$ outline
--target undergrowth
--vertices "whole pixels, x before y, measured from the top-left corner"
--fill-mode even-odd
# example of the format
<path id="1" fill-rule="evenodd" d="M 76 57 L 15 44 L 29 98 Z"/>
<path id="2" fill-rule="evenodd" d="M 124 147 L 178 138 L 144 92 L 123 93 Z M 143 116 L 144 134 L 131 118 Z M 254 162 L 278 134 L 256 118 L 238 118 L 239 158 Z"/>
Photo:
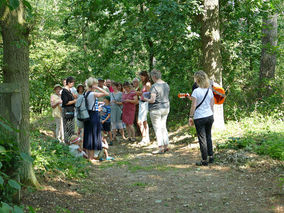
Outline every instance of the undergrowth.
<path id="1" fill-rule="evenodd" d="M 31 133 L 31 140 L 32 156 L 34 159 L 34 166 L 35 172 L 41 176 L 47 176 L 45 175 L 54 176 L 61 175 L 68 178 L 85 178 L 87 175 L 87 171 L 86 167 L 88 163 L 85 159 L 81 158 L 76 158 L 70 154 L 68 146 L 53 139 L 53 138 L 42 135 L 39 131 L 35 131 Z"/>
<path id="2" fill-rule="evenodd" d="M 217 142 L 217 149 L 242 149 L 262 155 L 267 155 L 275 159 L 284 161 L 284 127 L 283 120 L 274 116 L 264 116 L 260 114 L 256 113 L 252 113 L 251 117 L 244 118 L 239 121 L 232 121 L 228 122 L 224 131 L 214 136 Z"/>

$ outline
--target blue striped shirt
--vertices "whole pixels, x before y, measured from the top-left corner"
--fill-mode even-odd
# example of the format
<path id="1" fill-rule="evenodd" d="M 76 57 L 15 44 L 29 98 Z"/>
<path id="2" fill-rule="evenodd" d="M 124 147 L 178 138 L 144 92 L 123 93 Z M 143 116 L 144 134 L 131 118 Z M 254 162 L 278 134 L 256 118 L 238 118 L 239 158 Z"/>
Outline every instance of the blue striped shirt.
<path id="1" fill-rule="evenodd" d="M 101 119 L 102 121 L 105 120 L 110 113 L 111 115 L 111 109 L 110 105 L 104 105 L 102 106 Z M 106 122 L 110 122 L 110 116 L 107 121 L 106 119 L 106 121 Z"/>

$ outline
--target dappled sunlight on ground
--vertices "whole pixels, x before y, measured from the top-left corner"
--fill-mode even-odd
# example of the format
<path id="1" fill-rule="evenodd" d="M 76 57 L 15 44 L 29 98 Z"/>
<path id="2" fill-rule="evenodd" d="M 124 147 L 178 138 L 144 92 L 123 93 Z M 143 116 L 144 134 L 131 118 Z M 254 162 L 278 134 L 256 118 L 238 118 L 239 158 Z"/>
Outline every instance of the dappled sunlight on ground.
<path id="1" fill-rule="evenodd" d="M 40 209 L 40 212 L 57 212 L 49 210 L 58 207 L 77 213 L 81 211 L 85 213 L 102 212 L 135 212 L 139 213 L 144 212 L 170 213 L 175 212 L 208 212 L 213 213 L 228 212 L 232 213 L 253 212 L 264 213 L 284 209 L 280 204 L 283 199 L 283 193 L 276 179 L 283 171 L 278 163 L 270 167 L 252 167 L 250 163 L 234 161 L 235 157 L 239 160 L 242 156 L 251 163 L 255 160 L 261 165 L 267 165 L 270 160 L 252 154 L 236 152 L 216 154 L 216 163 L 205 167 L 196 167 L 194 163 L 200 159 L 199 146 L 189 134 L 182 132 L 189 130 L 185 126 L 170 134 L 171 139 L 170 151 L 161 155 L 153 155 L 152 152 L 158 148 L 152 137 L 152 144 L 145 147 L 140 147 L 137 142 L 133 143 L 126 141 L 121 141 L 110 147 L 109 154 L 115 157 L 115 161 L 107 161 L 101 162 L 96 165 L 89 165 L 85 168 L 90 172 L 87 179 L 69 180 L 65 177 L 48 178 L 43 180 L 45 189 L 30 193 L 26 192 L 23 203 Z"/>

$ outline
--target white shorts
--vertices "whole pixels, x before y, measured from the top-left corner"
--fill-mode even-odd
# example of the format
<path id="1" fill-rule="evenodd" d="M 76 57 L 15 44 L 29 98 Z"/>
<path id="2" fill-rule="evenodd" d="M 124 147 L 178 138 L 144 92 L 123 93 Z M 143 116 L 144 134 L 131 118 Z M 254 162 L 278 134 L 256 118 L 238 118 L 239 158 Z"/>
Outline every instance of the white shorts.
<path id="1" fill-rule="evenodd" d="M 148 109 L 148 102 L 145 102 L 139 101 L 139 108 L 138 117 L 138 121 L 142 122 L 147 121 Z"/>
<path id="2" fill-rule="evenodd" d="M 102 148 L 104 149 L 108 149 L 109 147 L 107 142 L 102 142 Z"/>

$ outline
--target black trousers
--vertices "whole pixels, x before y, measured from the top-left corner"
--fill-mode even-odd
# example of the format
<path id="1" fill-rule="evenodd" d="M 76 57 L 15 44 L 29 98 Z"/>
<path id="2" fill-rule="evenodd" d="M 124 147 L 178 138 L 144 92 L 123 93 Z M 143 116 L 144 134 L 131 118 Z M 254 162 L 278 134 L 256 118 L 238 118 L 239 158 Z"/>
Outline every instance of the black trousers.
<path id="1" fill-rule="evenodd" d="M 213 156 L 213 149 L 211 135 L 211 131 L 214 120 L 213 115 L 208 117 L 197 119 L 195 119 L 194 122 L 196 129 L 200 147 L 201 154 L 202 156 L 202 160 L 207 160 L 208 156 Z"/>

